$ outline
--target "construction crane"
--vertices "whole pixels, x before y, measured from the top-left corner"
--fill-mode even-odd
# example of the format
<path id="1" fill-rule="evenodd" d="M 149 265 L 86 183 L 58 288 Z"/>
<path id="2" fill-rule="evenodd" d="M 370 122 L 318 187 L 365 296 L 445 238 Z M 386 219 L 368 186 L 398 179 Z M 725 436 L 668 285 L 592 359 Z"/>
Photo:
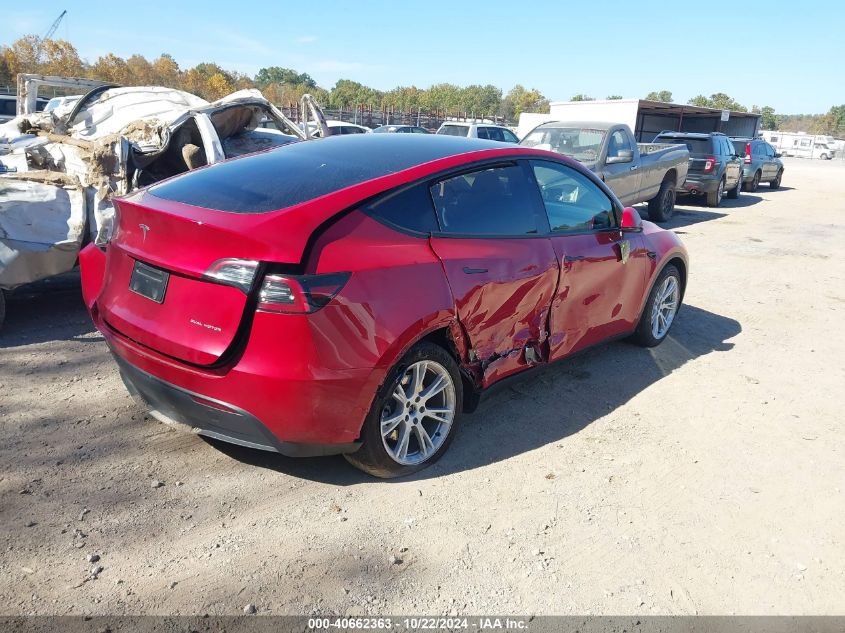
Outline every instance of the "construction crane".
<path id="1" fill-rule="evenodd" d="M 42 42 L 45 40 L 50 39 L 57 29 L 65 15 L 67 14 L 67 10 L 63 10 L 62 12 L 56 19 L 41 40 Z"/>

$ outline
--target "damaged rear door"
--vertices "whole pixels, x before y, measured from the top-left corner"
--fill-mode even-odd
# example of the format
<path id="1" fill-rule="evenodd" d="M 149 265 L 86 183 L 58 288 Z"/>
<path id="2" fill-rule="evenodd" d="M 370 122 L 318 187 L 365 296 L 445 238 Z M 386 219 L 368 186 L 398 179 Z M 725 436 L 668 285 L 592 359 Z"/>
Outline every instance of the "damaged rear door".
<path id="1" fill-rule="evenodd" d="M 559 276 L 558 260 L 547 234 L 545 213 L 527 166 L 519 161 L 483 167 L 438 181 L 430 188 L 442 232 L 431 237 L 432 248 L 441 260 L 455 299 L 459 319 L 470 342 L 469 360 L 478 380 L 486 387 L 497 380 L 548 358 L 547 329 L 551 300 L 554 296 Z"/>

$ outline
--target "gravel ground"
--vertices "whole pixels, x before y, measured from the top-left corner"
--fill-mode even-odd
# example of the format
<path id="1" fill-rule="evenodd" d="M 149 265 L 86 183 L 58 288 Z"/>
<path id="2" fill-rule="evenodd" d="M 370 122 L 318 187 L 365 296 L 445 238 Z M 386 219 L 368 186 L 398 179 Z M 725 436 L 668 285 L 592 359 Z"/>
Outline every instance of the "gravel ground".
<path id="1" fill-rule="evenodd" d="M 408 480 L 376 481 L 350 468 L 342 458 L 294 460 L 203 440 L 152 420 L 128 397 L 105 345 L 86 317 L 74 274 L 13 293 L 0 350 L 0 614 L 236 614 L 253 604 L 258 614 L 365 613 L 836 614 L 845 606 L 845 436 L 843 426 L 845 271 L 845 163 L 789 160 L 782 190 L 747 193 L 715 210 L 685 203 L 671 224 L 690 249 L 691 271 L 686 301 L 668 341 L 651 352 L 625 343 L 607 344 L 501 390 L 465 421 L 447 455 L 435 466 Z"/>

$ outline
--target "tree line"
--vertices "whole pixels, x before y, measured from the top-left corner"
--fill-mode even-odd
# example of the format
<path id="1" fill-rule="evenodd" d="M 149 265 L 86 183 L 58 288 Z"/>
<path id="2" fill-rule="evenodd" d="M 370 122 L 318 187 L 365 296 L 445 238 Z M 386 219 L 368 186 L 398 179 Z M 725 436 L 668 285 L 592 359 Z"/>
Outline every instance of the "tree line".
<path id="1" fill-rule="evenodd" d="M 137 54 L 124 58 L 110 53 L 99 57 L 93 63 L 83 60 L 71 42 L 58 39 L 43 39 L 30 34 L 0 48 L 0 85 L 11 85 L 17 73 L 33 73 L 96 79 L 126 86 L 141 85 L 159 85 L 183 90 L 212 101 L 240 89 L 259 88 L 271 102 L 284 106 L 298 102 L 303 94 L 310 93 L 324 106 L 334 109 L 360 107 L 408 112 L 420 110 L 454 115 L 463 114 L 479 117 L 496 115 L 515 122 L 521 112 L 549 112 L 549 101 L 539 90 L 517 85 L 505 94 L 494 85 L 459 86 L 449 83 L 439 83 L 426 88 L 402 85 L 384 92 L 349 79 L 339 79 L 331 89 L 321 88 L 309 74 L 277 66 L 263 68 L 254 76 L 224 69 L 215 63 L 205 62 L 184 70 L 168 53 L 151 60 Z M 771 106 L 751 106 L 750 111 L 761 114 L 761 128 L 824 134 L 845 137 L 845 104 L 832 107 L 828 113 L 817 115 L 778 115 Z M 745 112 L 750 110 L 725 93 L 715 93 L 709 96 L 697 95 L 687 102 L 691 105 Z M 673 102 L 671 90 L 649 92 L 644 99 L 666 102 Z M 576 94 L 569 98 L 573 101 L 591 101 L 593 97 L 583 94 Z M 622 95 L 607 95 L 608 100 L 622 99 Z"/>
<path id="2" fill-rule="evenodd" d="M 243 88 L 258 88 L 274 103 L 285 106 L 299 101 L 303 94 L 310 93 L 325 107 L 336 108 L 367 107 L 377 109 L 383 108 L 406 112 L 421 110 L 457 114 L 465 113 L 479 117 L 497 115 L 513 121 L 524 111 L 548 112 L 549 101 L 540 91 L 517 85 L 505 94 L 494 85 L 472 85 L 463 87 L 448 83 L 439 83 L 426 88 L 400 86 L 387 91 L 378 90 L 349 79 L 339 79 L 331 89 L 321 88 L 308 74 L 277 66 L 260 69 L 254 77 L 222 68 L 217 63 L 205 62 L 184 70 L 168 53 L 151 60 L 137 54 L 125 58 L 110 53 L 99 57 L 92 64 L 82 59 L 73 44 L 65 40 L 44 39 L 30 34 L 0 49 L 0 86 L 13 84 L 18 73 L 32 73 L 96 79 L 124 86 L 143 85 L 159 85 L 187 91 L 211 101 Z"/>

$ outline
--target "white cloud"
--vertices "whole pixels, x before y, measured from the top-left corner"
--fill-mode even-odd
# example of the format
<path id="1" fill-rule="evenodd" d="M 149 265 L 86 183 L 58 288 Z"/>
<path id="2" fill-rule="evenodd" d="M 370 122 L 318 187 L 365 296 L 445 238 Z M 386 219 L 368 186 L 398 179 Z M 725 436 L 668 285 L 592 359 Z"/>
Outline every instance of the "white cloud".
<path id="1" fill-rule="evenodd" d="M 318 40 L 317 36 L 311 35 L 307 35 L 296 38 L 296 42 L 304 44 L 308 43 L 313 43 Z"/>

